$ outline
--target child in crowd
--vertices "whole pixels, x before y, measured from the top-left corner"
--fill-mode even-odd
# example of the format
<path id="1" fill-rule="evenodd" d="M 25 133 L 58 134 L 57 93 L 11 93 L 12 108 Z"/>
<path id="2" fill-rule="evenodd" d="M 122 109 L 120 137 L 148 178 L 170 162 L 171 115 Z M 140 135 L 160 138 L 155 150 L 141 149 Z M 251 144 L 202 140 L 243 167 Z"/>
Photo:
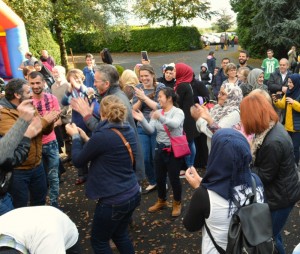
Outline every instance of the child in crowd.
<path id="1" fill-rule="evenodd" d="M 62 105 L 66 106 L 71 104 L 70 103 L 73 98 L 84 98 L 88 100 L 90 104 L 94 104 L 94 108 L 93 115 L 99 119 L 99 104 L 94 96 L 94 92 L 93 88 L 88 88 L 84 85 L 84 81 L 85 77 L 82 71 L 78 69 L 71 69 L 67 74 L 67 81 L 72 85 L 67 89 L 62 101 Z M 83 130 L 90 136 L 91 132 L 85 124 L 83 119 L 81 115 L 76 111 L 72 109 L 72 123 L 74 123 Z M 77 185 L 83 184 L 86 180 L 88 169 L 87 165 L 84 167 L 78 169 L 78 178 L 75 183 Z"/>
<path id="2" fill-rule="evenodd" d="M 83 68 L 83 73 L 85 77 L 84 82 L 83 82 L 86 87 L 89 87 L 94 88 L 94 74 L 95 60 L 92 54 L 88 53 L 87 55 L 86 53 L 86 57 L 85 59 L 87 66 Z"/>

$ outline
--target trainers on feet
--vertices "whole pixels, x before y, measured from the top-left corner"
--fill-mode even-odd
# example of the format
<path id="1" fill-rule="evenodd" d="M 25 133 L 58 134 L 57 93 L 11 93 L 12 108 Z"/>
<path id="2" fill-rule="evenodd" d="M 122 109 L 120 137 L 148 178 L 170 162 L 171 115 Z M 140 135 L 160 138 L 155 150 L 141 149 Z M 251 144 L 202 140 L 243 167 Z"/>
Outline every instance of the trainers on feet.
<path id="1" fill-rule="evenodd" d="M 155 185 L 151 185 L 151 184 L 147 186 L 143 192 L 143 194 L 146 194 L 156 189 L 156 183 Z"/>
<path id="2" fill-rule="evenodd" d="M 185 178 L 185 171 L 183 170 L 180 171 L 180 176 L 178 177 L 182 178 Z"/>

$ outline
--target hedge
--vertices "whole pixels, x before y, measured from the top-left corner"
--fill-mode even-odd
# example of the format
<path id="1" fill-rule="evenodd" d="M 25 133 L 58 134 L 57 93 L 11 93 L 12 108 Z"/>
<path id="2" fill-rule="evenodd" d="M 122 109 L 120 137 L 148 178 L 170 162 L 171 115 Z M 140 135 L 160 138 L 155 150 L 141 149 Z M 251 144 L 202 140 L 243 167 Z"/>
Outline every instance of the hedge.
<path id="1" fill-rule="evenodd" d="M 198 49 L 202 48 L 202 44 L 200 40 L 200 34 L 196 27 L 165 27 L 161 28 L 131 28 L 129 37 L 113 31 L 109 39 L 103 39 L 103 32 L 83 33 L 75 33 L 66 37 L 66 44 L 67 48 L 72 48 L 74 53 L 99 52 L 106 47 L 112 52 L 137 52 L 143 50 L 154 52 L 164 52 L 185 51 L 193 49 Z"/>

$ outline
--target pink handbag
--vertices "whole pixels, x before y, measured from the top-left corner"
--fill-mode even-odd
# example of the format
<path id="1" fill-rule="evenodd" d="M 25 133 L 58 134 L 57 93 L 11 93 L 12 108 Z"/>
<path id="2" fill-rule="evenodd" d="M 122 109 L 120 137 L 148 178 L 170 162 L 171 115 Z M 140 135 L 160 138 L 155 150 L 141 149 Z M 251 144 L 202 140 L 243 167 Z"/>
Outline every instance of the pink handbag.
<path id="1" fill-rule="evenodd" d="M 182 134 L 184 135 L 172 137 L 166 125 L 165 124 L 163 125 L 166 132 L 170 139 L 171 144 L 171 148 L 175 158 L 181 158 L 191 154 L 191 152 L 188 143 L 185 133 Z M 163 116 L 164 115 L 164 111 L 162 111 Z"/>

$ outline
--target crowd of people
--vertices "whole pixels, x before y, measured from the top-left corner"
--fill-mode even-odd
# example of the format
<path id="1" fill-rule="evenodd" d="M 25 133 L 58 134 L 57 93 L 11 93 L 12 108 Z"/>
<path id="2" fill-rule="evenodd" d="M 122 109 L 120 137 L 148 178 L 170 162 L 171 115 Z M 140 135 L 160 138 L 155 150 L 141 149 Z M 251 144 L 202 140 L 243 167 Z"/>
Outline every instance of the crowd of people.
<path id="1" fill-rule="evenodd" d="M 182 222 L 188 231 L 203 230 L 202 253 L 218 253 L 204 225 L 209 228 L 217 244 L 226 250 L 228 226 L 233 213 L 238 209 L 233 200 L 237 199 L 242 206 L 251 190 L 251 178 L 255 179 L 259 202 L 268 203 L 271 213 L 273 235 L 279 254 L 285 254 L 281 233 L 296 202 L 300 200 L 299 161 L 300 135 L 300 75 L 293 66 L 295 47 L 288 52 L 289 59 L 274 59 L 274 52 L 269 49 L 260 69 L 248 66 L 249 54 L 245 49 L 239 52 L 238 64 L 234 64 L 228 57 L 221 59 L 221 66 L 217 67 L 215 53 L 210 51 L 206 60 L 197 71 L 185 63 L 171 63 L 162 65 L 162 76 L 158 78 L 148 58 L 144 59 L 131 70 L 125 70 L 121 75 L 112 64 L 104 63 L 96 66 L 94 56 L 88 52 L 84 69 L 71 69 L 67 73 L 64 67 L 58 66 L 46 50 L 42 50 L 39 61 L 29 52 L 25 53 L 26 60 L 20 65 L 25 79 L 11 79 L 5 86 L 4 98 L 0 99 L 0 145 L 1 149 L 0 166 L 0 253 L 29 253 L 49 253 L 45 250 L 52 244 L 56 246 L 56 250 L 50 253 L 81 253 L 78 231 L 74 223 L 61 211 L 59 194 L 61 175 L 66 171 L 60 155 L 63 148 L 78 171 L 76 185 L 86 184 L 86 197 L 97 201 L 91 230 L 91 245 L 94 253 L 111 253 L 110 240 L 114 243 L 121 254 L 135 254 L 134 247 L 128 231 L 134 211 L 140 204 L 142 196 L 157 190 L 157 202 L 149 205 L 148 212 L 155 213 L 163 209 L 168 209 L 168 195 L 172 196 L 171 216 L 176 218 L 182 215 L 183 200 L 181 178 L 185 178 L 195 190 Z M 185 135 L 190 153 L 182 158 L 174 155 L 171 138 Z M 206 170 L 202 179 L 197 169 L 201 166 Z M 196 156 L 201 156 L 201 165 L 196 164 Z"/>

